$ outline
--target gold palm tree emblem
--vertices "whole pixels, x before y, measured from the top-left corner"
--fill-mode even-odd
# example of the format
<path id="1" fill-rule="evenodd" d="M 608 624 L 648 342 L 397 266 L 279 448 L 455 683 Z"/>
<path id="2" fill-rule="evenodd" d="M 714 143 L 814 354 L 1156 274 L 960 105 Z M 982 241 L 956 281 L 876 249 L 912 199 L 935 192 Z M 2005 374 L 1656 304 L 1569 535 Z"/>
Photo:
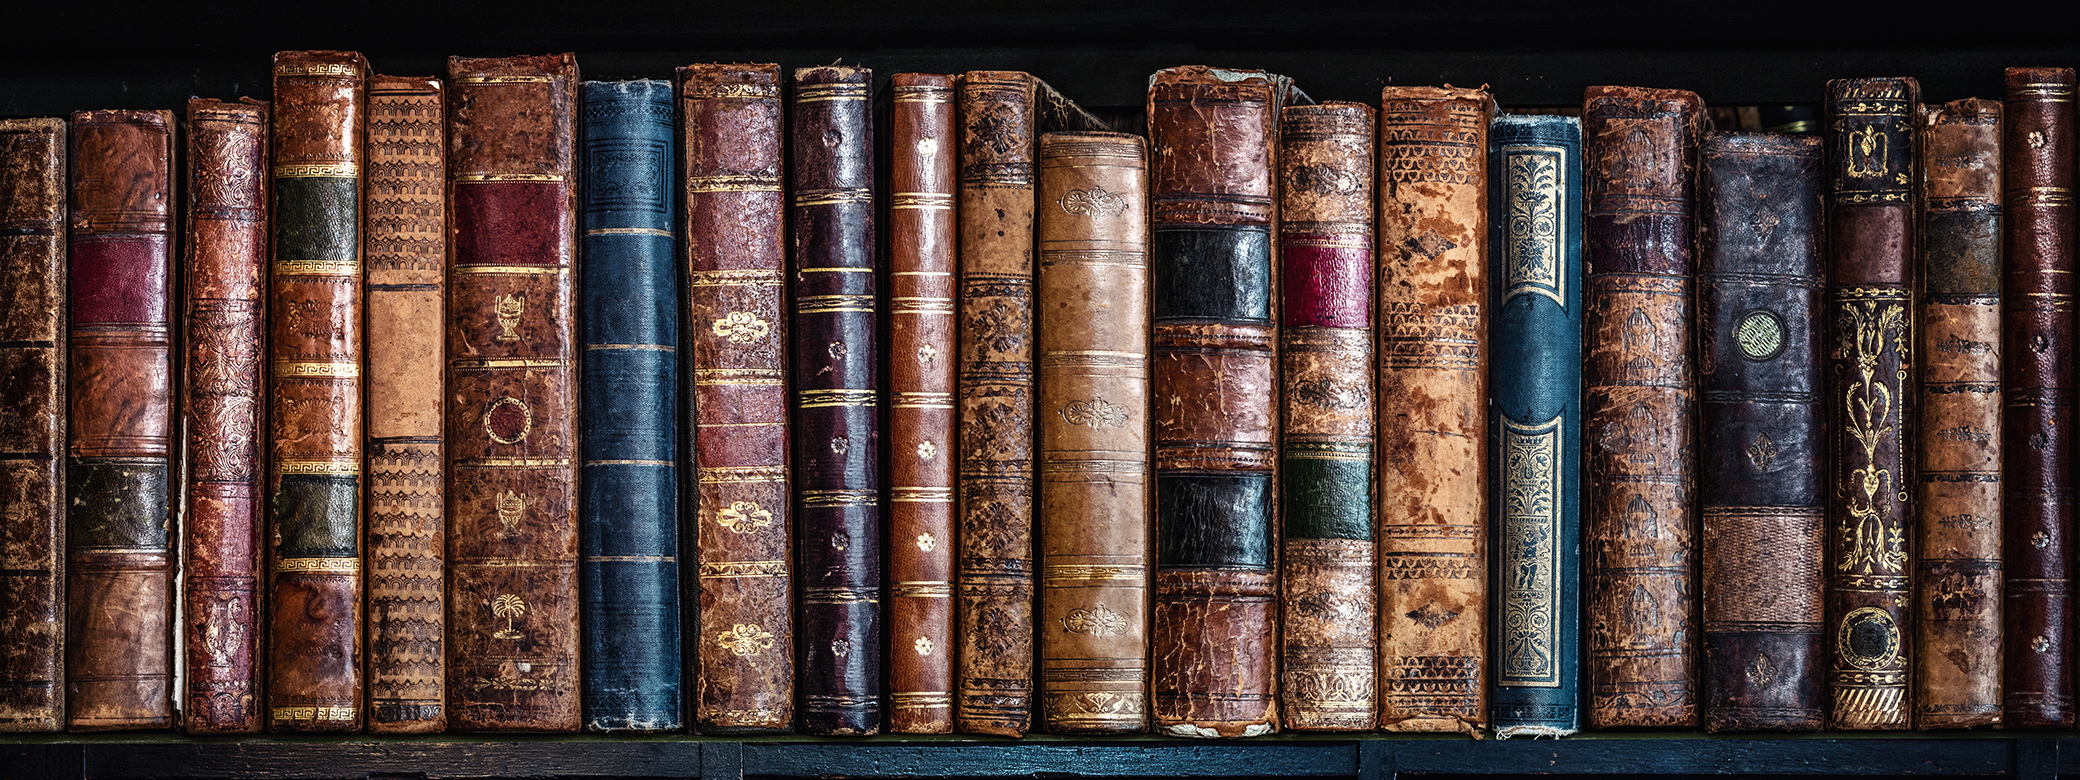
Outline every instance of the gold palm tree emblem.
<path id="1" fill-rule="evenodd" d="M 525 636 L 514 627 L 515 619 L 526 614 L 528 606 L 520 597 L 510 594 L 501 594 L 492 601 L 491 610 L 496 617 L 503 618 L 507 621 L 507 627 L 493 634 L 493 638 L 512 640 L 521 639 Z"/>

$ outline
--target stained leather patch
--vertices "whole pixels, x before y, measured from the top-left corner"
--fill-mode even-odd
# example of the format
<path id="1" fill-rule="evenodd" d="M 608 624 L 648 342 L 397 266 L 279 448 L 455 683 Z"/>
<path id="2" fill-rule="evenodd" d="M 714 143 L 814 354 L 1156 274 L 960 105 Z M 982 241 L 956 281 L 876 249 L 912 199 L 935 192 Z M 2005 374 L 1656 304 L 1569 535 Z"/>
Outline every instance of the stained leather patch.
<path id="1" fill-rule="evenodd" d="M 566 182 L 499 181 L 462 183 L 452 188 L 451 207 L 454 221 L 455 257 L 468 259 L 467 265 L 561 265 L 572 239 L 566 217 L 569 206 Z"/>
<path id="2" fill-rule="evenodd" d="M 167 463 L 101 462 L 75 458 L 68 469 L 69 488 L 73 498 L 67 518 L 67 546 L 73 553 L 104 548 L 125 549 L 145 548 L 164 549 L 169 546 Z"/>
<path id="3" fill-rule="evenodd" d="M 1313 326 L 1347 328 L 1362 328 L 1371 325 L 1369 300 L 1372 283 L 1372 254 L 1368 248 L 1294 245 L 1312 240 L 1326 241 L 1338 238 L 1366 242 L 1370 236 L 1296 236 L 1289 234 L 1284 237 L 1282 282 L 1287 305 L 1283 317 L 1285 326 Z"/>
<path id="4" fill-rule="evenodd" d="M 1924 263 L 1926 295 L 1997 295 L 2001 292 L 2000 210 L 1996 207 L 1951 211 L 1927 210 L 1923 226 L 1924 256 L 1944 258 L 1950 262 Z"/>
<path id="5" fill-rule="evenodd" d="M 1260 226 L 1211 227 L 1182 225 L 1158 225 L 1152 232 L 1153 286 L 1153 313 L 1155 319 L 1200 319 L 1268 323 L 1270 319 L 1270 238 L 1268 229 Z"/>
<path id="6" fill-rule="evenodd" d="M 1164 474 L 1157 477 L 1158 510 L 1159 566 L 1176 566 L 1269 567 L 1271 562 L 1271 476 L 1267 473 L 1249 474 Z"/>
<path id="7" fill-rule="evenodd" d="M 1283 491 L 1287 538 L 1373 540 L 1370 447 L 1364 459 L 1317 460 L 1289 456 L 1284 462 L 1286 483 Z"/>
<path id="8" fill-rule="evenodd" d="M 168 292 L 166 273 L 167 239 L 166 235 L 119 235 L 106 237 L 77 237 L 71 244 L 72 323 L 79 325 L 128 323 L 166 323 L 168 316 L 165 305 Z"/>
<path id="9" fill-rule="evenodd" d="M 274 217 L 276 263 L 289 263 L 301 261 L 347 261 L 359 258 L 360 229 L 358 180 L 353 177 L 281 177 L 273 181 L 276 210 Z"/>
<path id="10" fill-rule="evenodd" d="M 358 477 L 342 475 L 292 475 L 282 475 L 273 503 L 274 525 L 280 540 L 276 549 L 278 558 L 353 557 L 358 556 Z"/>

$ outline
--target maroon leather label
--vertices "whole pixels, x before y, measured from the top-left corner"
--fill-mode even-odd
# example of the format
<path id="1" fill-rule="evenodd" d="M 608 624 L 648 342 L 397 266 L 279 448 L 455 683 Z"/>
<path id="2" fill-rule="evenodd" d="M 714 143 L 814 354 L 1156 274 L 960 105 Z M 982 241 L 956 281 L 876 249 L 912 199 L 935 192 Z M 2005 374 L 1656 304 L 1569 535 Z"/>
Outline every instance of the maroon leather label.
<path id="1" fill-rule="evenodd" d="M 491 182 L 459 182 L 453 189 L 452 202 L 457 265 L 566 265 L 563 252 L 573 241 L 567 220 L 569 205 L 567 183 L 558 181 L 499 181 Z"/>
<path id="2" fill-rule="evenodd" d="M 76 238 L 72 246 L 71 285 L 73 294 L 71 320 L 76 325 L 114 324 L 164 324 L 169 320 L 167 277 L 167 237 L 163 235 L 122 235 L 108 237 Z"/>
<path id="3" fill-rule="evenodd" d="M 1324 245 L 1368 241 L 1367 236 L 1287 235 L 1283 237 L 1283 279 L 1285 299 L 1284 326 L 1313 326 L 1361 329 L 1370 325 L 1369 295 L 1372 284 L 1372 254 L 1369 248 Z"/>

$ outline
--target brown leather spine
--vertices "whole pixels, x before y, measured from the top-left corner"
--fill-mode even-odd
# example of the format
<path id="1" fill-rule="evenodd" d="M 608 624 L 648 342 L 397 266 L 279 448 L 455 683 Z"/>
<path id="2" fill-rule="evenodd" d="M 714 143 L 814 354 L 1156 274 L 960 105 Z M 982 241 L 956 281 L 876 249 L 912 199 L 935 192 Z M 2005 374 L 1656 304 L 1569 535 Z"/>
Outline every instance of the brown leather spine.
<path id="1" fill-rule="evenodd" d="M 1916 224 L 1918 84 L 1910 77 L 1830 80 L 1827 91 L 1829 170 L 1830 347 L 1833 489 L 1830 503 L 1828 632 L 1833 649 L 1830 726 L 1835 729 L 1902 729 L 1909 725 L 1912 548 L 1910 491 L 1915 484 L 1911 442 L 1915 442 L 1915 269 Z"/>
<path id="2" fill-rule="evenodd" d="M 2073 653 L 2074 460 L 2075 346 L 2074 297 L 2075 71 L 2070 68 L 2014 68 L 2007 70 L 2002 154 L 2004 265 L 2002 368 L 2005 402 L 2002 457 L 2004 724 L 2016 728 L 2070 728 L 2075 725 Z"/>
<path id="3" fill-rule="evenodd" d="M 1149 573 L 1153 490 L 1150 472 L 1148 204 L 1145 141 L 1137 136 L 1109 133 L 1048 133 L 1040 137 L 1037 236 L 1038 465 L 1039 599 L 1035 624 L 1042 727 L 1057 734 L 1142 733 L 1149 725 Z"/>
<path id="4" fill-rule="evenodd" d="M 1585 520 L 1588 697 L 1590 726 L 1696 726 L 1696 687 L 1694 458 L 1696 417 L 1691 236 L 1696 148 L 1706 124 L 1702 101 L 1690 91 L 1590 86 L 1584 100 L 1587 279 L 1586 283 L 1584 404 L 1587 445 Z"/>
<path id="5" fill-rule="evenodd" d="M 365 158 L 366 60 L 356 52 L 281 52 L 274 57 L 274 191 L 277 226 L 271 278 L 269 416 L 272 429 L 269 478 L 271 559 L 267 673 L 269 726 L 274 731 L 358 731 L 362 725 L 362 587 L 360 545 L 363 491 L 363 273 L 359 242 L 360 185 Z"/>
<path id="6" fill-rule="evenodd" d="M 451 243 L 447 339 L 447 654 L 449 726 L 462 731 L 573 732 L 579 728 L 575 423 L 577 416 L 573 280 L 576 229 L 575 112 L 579 73 L 573 54 L 488 59 L 450 58 L 448 80 L 448 229 Z"/>
<path id="7" fill-rule="evenodd" d="M 442 392 L 445 385 L 445 289 L 447 250 L 444 89 L 437 78 L 376 75 L 368 79 L 368 140 L 364 246 L 366 251 L 368 511 L 365 562 L 367 577 L 367 725 L 372 734 L 438 733 L 446 726 L 443 582 L 445 484 Z"/>
<path id="8" fill-rule="evenodd" d="M 66 657 L 68 728 L 74 731 L 166 728 L 173 725 L 173 517 L 169 507 L 172 445 L 171 210 L 176 198 L 172 173 L 174 116 L 166 111 L 116 110 L 76 112 L 71 122 L 70 311 L 68 390 L 70 398 L 67 528 Z"/>
<path id="9" fill-rule="evenodd" d="M 1242 738 L 1276 730 L 1276 581 L 1278 388 L 1276 252 L 1269 239 L 1276 226 L 1275 186 L 1278 113 L 1291 82 L 1269 73 L 1189 66 L 1158 71 L 1151 79 L 1147 115 L 1150 142 L 1151 252 L 1154 333 L 1151 390 L 1157 481 L 1158 564 L 1151 634 L 1155 723 L 1165 735 Z"/>
<path id="10" fill-rule="evenodd" d="M 1479 89 L 1400 87 L 1382 91 L 1379 248 L 1379 397 L 1385 401 L 1379 427 L 1380 499 L 1377 517 L 1380 551 L 1380 723 L 1389 732 L 1473 732 L 1487 723 L 1487 463 L 1488 139 L 1493 100 Z"/>
<path id="11" fill-rule="evenodd" d="M 959 176 L 957 200 L 959 312 L 958 373 L 958 511 L 956 722 L 959 731 L 1020 737 L 1030 728 L 1033 699 L 1033 455 L 1033 365 L 1036 79 L 1021 71 L 970 71 L 959 84 Z"/>
<path id="12" fill-rule="evenodd" d="M 1919 122 L 1924 200 L 1921 269 L 1923 281 L 1920 345 L 1922 355 L 1917 526 L 1916 652 L 1914 659 L 1914 716 L 1917 729 L 1952 728 L 1999 724 L 2002 712 L 2001 581 L 2001 280 L 2000 276 L 2001 102 L 1968 98 L 1923 110 Z"/>
<path id="13" fill-rule="evenodd" d="M 691 65 L 679 70 L 686 200 L 686 229 L 694 443 L 696 450 L 699 613 L 689 641 L 694 650 L 695 724 L 704 733 L 773 732 L 790 728 L 794 713 L 793 614 L 788 563 L 793 560 L 788 436 L 788 323 L 784 278 L 786 255 L 780 79 L 778 65 Z"/>
<path id="14" fill-rule="evenodd" d="M 187 216 L 184 405 L 187 451 L 184 587 L 185 729 L 190 733 L 254 733 L 262 728 L 260 659 L 262 534 L 261 459 L 266 267 L 269 254 L 269 109 L 265 103 L 192 99 L 188 103 Z"/>
<path id="15" fill-rule="evenodd" d="M 889 732 L 894 733 L 951 733 L 953 725 L 954 623 L 953 574 L 956 545 L 954 518 L 954 391 L 956 356 L 954 307 L 955 177 L 956 170 L 954 76 L 902 72 L 891 77 L 892 121 L 888 215 L 891 282 L 889 361 L 889 613 Z"/>
<path id="16" fill-rule="evenodd" d="M 45 732 L 65 728 L 64 672 L 65 444 L 66 126 L 60 118 L 0 120 L 0 310 L 9 314 L 0 320 L 0 442 L 0 484 L 8 485 L 0 500 L 0 592 L 0 651 L 0 732 Z"/>

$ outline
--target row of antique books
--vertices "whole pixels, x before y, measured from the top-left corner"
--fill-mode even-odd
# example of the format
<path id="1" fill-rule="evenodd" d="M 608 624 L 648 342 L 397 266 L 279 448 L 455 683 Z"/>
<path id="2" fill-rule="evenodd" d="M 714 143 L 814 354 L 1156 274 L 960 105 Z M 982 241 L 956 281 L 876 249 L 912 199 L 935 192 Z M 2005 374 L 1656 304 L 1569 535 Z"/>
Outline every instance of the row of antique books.
<path id="1" fill-rule="evenodd" d="M 0 466 L 0 730 L 653 732 L 1261 735 L 1278 729 L 1555 735 L 1621 726 L 1761 730 L 2072 726 L 2073 70 L 2011 69 L 2006 98 L 1923 106 L 1912 78 L 1830 81 L 1819 134 L 1714 133 L 1703 101 L 1684 90 L 1590 87 L 1578 116 L 1502 114 L 1482 89 L 1386 87 L 1379 104 L 1317 103 L 1277 74 L 1193 66 L 1151 78 L 1145 134 L 1117 133 L 1027 73 L 895 74 L 880 100 L 867 69 L 689 65 L 675 81 L 581 82 L 571 55 L 452 60 L 446 79 L 373 76 L 358 53 L 285 51 L 274 60 L 272 102 L 195 99 L 186 108 L 0 122 Z"/>

